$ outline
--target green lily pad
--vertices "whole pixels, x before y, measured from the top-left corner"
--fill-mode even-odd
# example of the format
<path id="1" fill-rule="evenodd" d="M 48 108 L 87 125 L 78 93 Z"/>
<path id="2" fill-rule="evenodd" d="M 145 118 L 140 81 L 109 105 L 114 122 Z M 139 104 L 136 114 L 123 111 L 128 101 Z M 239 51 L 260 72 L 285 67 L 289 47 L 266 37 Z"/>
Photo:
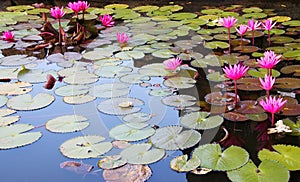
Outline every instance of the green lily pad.
<path id="1" fill-rule="evenodd" d="M 274 36 L 270 38 L 270 39 L 272 43 L 281 44 L 293 42 L 295 40 L 293 38 L 286 36 Z"/>
<path id="2" fill-rule="evenodd" d="M 46 82 L 47 80 L 47 75 L 50 74 L 55 77 L 57 75 L 55 70 L 51 70 L 45 71 L 41 69 L 22 69 L 18 74 L 18 78 L 20 81 L 32 83 L 39 83 Z"/>
<path id="3" fill-rule="evenodd" d="M 160 7 L 159 11 L 160 10 L 161 11 L 169 11 L 174 12 L 179 11 L 183 9 L 183 6 L 177 5 L 167 5 Z"/>
<path id="4" fill-rule="evenodd" d="M 281 22 L 279 23 L 284 22 L 291 20 L 291 17 L 287 16 L 273 16 L 275 17 L 271 17 L 272 21 Z"/>
<path id="5" fill-rule="evenodd" d="M 153 96 L 162 97 L 169 96 L 173 94 L 173 90 L 168 88 L 161 88 L 157 89 L 152 89 L 149 93 L 149 95 Z"/>
<path id="6" fill-rule="evenodd" d="M 289 20 L 291 21 L 286 21 L 282 23 L 282 25 L 287 26 L 297 27 L 300 26 L 300 20 Z"/>
<path id="7" fill-rule="evenodd" d="M 75 105 L 87 103 L 95 100 L 97 98 L 95 97 L 87 94 L 83 94 L 81 95 L 65 96 L 63 99 L 63 100 L 65 103 Z"/>
<path id="8" fill-rule="evenodd" d="M 5 96 L 4 95 L 0 95 L 0 107 L 4 106 L 7 102 L 8 100 L 9 99 Z"/>
<path id="9" fill-rule="evenodd" d="M 217 115 L 213 116 L 208 116 L 211 114 L 207 112 L 192 112 L 185 115 L 180 118 L 180 124 L 185 127 L 188 128 L 200 130 L 209 129 L 214 128 L 221 125 L 223 123 L 223 119 L 221 116 Z"/>
<path id="10" fill-rule="evenodd" d="M 160 8 L 157 6 L 150 5 L 146 5 L 144 6 L 138 6 L 133 8 L 134 11 L 143 12 L 151 12 L 156 10 Z"/>
<path id="11" fill-rule="evenodd" d="M 125 9 L 129 7 L 129 5 L 125 4 L 110 4 L 103 7 L 106 9 Z"/>
<path id="12" fill-rule="evenodd" d="M 155 57 L 162 58 L 170 58 L 175 57 L 173 56 L 177 54 L 176 53 L 168 49 L 159 49 L 161 50 L 157 50 L 153 52 L 152 51 L 152 55 Z"/>
<path id="13" fill-rule="evenodd" d="M 108 152 L 112 147 L 112 144 L 109 142 L 102 142 L 106 139 L 104 137 L 96 135 L 90 135 L 86 136 L 81 136 L 74 138 L 72 138 L 66 141 L 62 144 L 61 145 L 59 149 L 61 153 L 65 156 L 69 158 L 81 159 L 92 158 L 97 157 Z"/>
<path id="14" fill-rule="evenodd" d="M 236 146 L 231 146 L 222 152 L 221 146 L 218 144 L 207 144 L 199 146 L 195 149 L 193 153 L 193 157 L 198 157 L 201 161 L 201 166 L 205 168 L 214 169 L 212 170 L 226 171 L 233 170 L 241 167 L 247 163 L 249 159 L 249 155 L 247 151 L 244 149 L 240 147 Z"/>
<path id="15" fill-rule="evenodd" d="M 193 19 L 197 17 L 197 15 L 193 13 L 186 12 L 182 12 L 180 13 L 172 13 L 174 14 L 170 15 L 170 19 L 177 20 Z"/>
<path id="16" fill-rule="evenodd" d="M 210 66 L 222 66 L 219 60 L 219 57 L 215 55 L 207 55 L 203 58 L 200 58 L 194 59 L 191 63 L 192 66 L 200 68 L 205 68 L 209 65 Z"/>
<path id="17" fill-rule="evenodd" d="M 108 78 L 114 78 L 122 76 L 127 74 L 131 72 L 132 70 L 132 68 L 125 66 L 103 66 L 96 70 L 95 71 L 94 73 L 99 76 L 101 77 Z"/>
<path id="18" fill-rule="evenodd" d="M 285 181 L 287 182 L 289 179 L 289 172 L 284 166 L 277 162 L 269 160 L 263 160 L 257 168 L 254 163 L 250 160 L 249 160 L 247 164 L 238 169 L 230 171 L 227 171 L 227 175 L 231 181 L 236 182 L 253 182 L 274 181 L 280 181 L 284 182 Z"/>
<path id="19" fill-rule="evenodd" d="M 121 150 L 120 156 L 121 154 L 122 158 L 126 159 L 128 163 L 133 164 L 150 164 L 158 161 L 164 157 L 165 153 L 166 152 L 162 149 L 157 149 L 155 148 L 151 149 L 151 144 L 147 143 L 143 143 L 139 144 L 135 144 L 130 146 L 122 151 Z"/>
<path id="20" fill-rule="evenodd" d="M 229 47 L 229 44 L 225 42 L 219 41 L 211 41 L 213 42 L 208 42 L 204 44 L 204 48 L 205 47 L 209 49 L 215 49 L 219 48 L 224 49 Z"/>
<path id="21" fill-rule="evenodd" d="M 195 130 L 183 130 L 183 127 L 177 126 L 165 126 L 167 127 L 162 127 L 157 129 L 155 134 L 151 137 L 150 138 L 151 143 L 156 147 L 161 148 L 167 150 L 176 150 L 181 149 L 183 150 L 187 148 L 191 147 L 195 145 L 199 142 L 201 138 L 201 134 Z"/>
<path id="22" fill-rule="evenodd" d="M 217 82 L 221 82 L 229 79 L 226 77 L 224 76 L 226 75 L 219 73 L 221 72 L 212 72 L 214 73 L 210 73 L 206 75 L 206 78 L 210 81 Z"/>
<path id="23" fill-rule="evenodd" d="M 46 122 L 45 126 L 49 131 L 57 133 L 63 133 L 80 131 L 89 126 L 89 122 L 87 121 L 88 119 L 83 116 L 77 115 L 66 115 L 64 116 L 60 116 L 52 119 Z"/>
<path id="24" fill-rule="evenodd" d="M 16 6 L 8 6 L 6 9 L 9 11 L 24 11 L 32 9 L 34 9 L 34 7 L 29 5 L 18 5 Z"/>
<path id="25" fill-rule="evenodd" d="M 15 110 L 26 111 L 41 109 L 48 106 L 52 103 L 54 102 L 55 98 L 54 96 L 48 93 L 38 93 L 33 97 L 29 94 L 25 94 L 16 96 L 11 98 L 7 101 L 7 107 Z"/>
<path id="26" fill-rule="evenodd" d="M 170 163 L 170 167 L 174 170 L 180 172 L 187 172 L 191 171 L 195 169 L 200 165 L 201 161 L 196 157 L 192 158 L 188 160 L 188 155 L 184 154 L 186 155 L 177 156 L 176 158 L 172 159 Z"/>
<path id="27" fill-rule="evenodd" d="M 248 8 L 244 8 L 241 10 L 245 13 L 258 13 L 264 11 L 260 8 L 258 7 L 252 7 Z"/>
<path id="28" fill-rule="evenodd" d="M 245 18 L 251 19 L 251 18 L 255 19 L 259 19 L 266 18 L 268 15 L 264 13 L 258 12 L 254 13 L 250 13 L 244 14 L 242 16 Z"/>
<path id="29" fill-rule="evenodd" d="M 113 99 L 108 99 L 99 103 L 99 104 L 97 107 L 99 111 L 107 114 L 116 115 L 125 115 L 137 112 L 141 110 L 140 105 L 141 107 L 144 103 L 143 101 L 135 98 L 111 98 Z"/>
<path id="30" fill-rule="evenodd" d="M 178 77 L 172 77 L 165 80 L 164 81 L 163 83 L 165 86 L 179 89 L 191 88 L 195 86 L 196 81 L 194 79 L 186 77 L 180 77 L 176 76 Z"/>
<path id="31" fill-rule="evenodd" d="M 272 145 L 272 146 L 275 151 L 270 151 L 266 149 L 259 151 L 258 156 L 260 160 L 263 160 L 267 159 L 277 161 L 282 164 L 289 170 L 293 171 L 298 170 L 300 169 L 300 161 L 298 160 L 300 157 L 300 148 L 296 146 L 288 145 L 278 144 L 276 145 Z"/>
<path id="32" fill-rule="evenodd" d="M 157 77 L 170 76 L 174 75 L 177 73 L 173 73 L 170 71 L 165 69 L 164 65 L 161 63 L 151 63 L 153 64 L 148 64 L 141 67 L 138 71 L 138 73 L 149 76 L 153 77 Z"/>
<path id="33" fill-rule="evenodd" d="M 110 98 L 124 96 L 129 94 L 130 90 L 128 85 L 127 84 L 119 83 L 103 83 L 105 84 L 101 84 L 93 86 L 89 88 L 89 95 L 90 95 L 101 98 Z"/>
<path id="34" fill-rule="evenodd" d="M 8 56 L 0 58 L 0 62 L 2 66 L 19 66 L 28 64 L 33 62 L 37 60 L 37 58 L 32 56 L 28 57 L 26 56 L 28 55 L 12 55 Z"/>
<path id="35" fill-rule="evenodd" d="M 268 119 L 268 115 L 265 113 L 258 113 L 256 114 L 246 114 L 245 116 L 250 120 L 259 122 L 262 121 L 266 121 L 264 120 Z"/>
<path id="36" fill-rule="evenodd" d="M 292 133 L 288 133 L 289 135 L 296 136 L 300 136 L 300 119 L 298 118 L 299 119 L 295 122 L 291 120 L 288 118 L 282 120 L 284 125 L 285 125 L 289 126 L 292 131 Z"/>
<path id="37" fill-rule="evenodd" d="M 205 9 L 201 11 L 202 14 L 215 15 L 221 14 L 223 11 L 223 10 L 216 8 L 211 8 L 209 9 Z"/>
<path id="38" fill-rule="evenodd" d="M 139 84 L 145 81 L 149 81 L 150 79 L 150 77 L 149 76 L 136 73 L 130 73 L 132 74 L 127 74 L 120 77 L 119 80 L 122 82 L 130 84 Z"/>
<path id="39" fill-rule="evenodd" d="M 0 127 L 7 126 L 16 122 L 20 119 L 20 116 L 11 116 L 9 115 L 13 114 L 17 112 L 15 110 L 7 109 L 0 109 Z"/>
<path id="40" fill-rule="evenodd" d="M 264 36 L 264 32 L 260 31 L 256 31 L 258 30 L 254 31 L 254 38 L 260 37 Z M 245 37 L 250 39 L 251 37 L 252 39 L 252 31 L 247 31 L 244 36 Z"/>
<path id="41" fill-rule="evenodd" d="M 145 139 L 151 136 L 155 133 L 155 130 L 152 128 L 148 128 L 144 129 L 136 128 L 131 127 L 125 124 L 121 124 L 113 128 L 109 131 L 109 135 L 113 138 L 117 140 L 133 141 L 137 141 Z"/>
<path id="42" fill-rule="evenodd" d="M 98 161 L 98 167 L 104 169 L 112 169 L 125 165 L 127 162 L 127 160 L 122 158 L 121 157 L 120 155 L 116 155 L 114 156 L 107 156 L 104 158 Z"/>
<path id="43" fill-rule="evenodd" d="M 182 108 L 182 107 L 186 107 L 191 106 L 195 104 L 196 98 L 194 96 L 186 95 L 173 95 L 165 97 L 161 100 L 163 104 L 170 106 Z"/>
<path id="44" fill-rule="evenodd" d="M 60 87 L 59 86 L 56 90 L 55 88 L 55 94 L 61 96 L 65 97 L 67 96 L 71 96 L 82 95 L 88 93 L 89 89 L 90 88 L 84 85 L 65 85 Z"/>
<path id="45" fill-rule="evenodd" d="M 286 58 L 299 58 L 300 56 L 300 50 L 289 50 L 291 51 L 287 51 L 282 55 Z"/>
<path id="46" fill-rule="evenodd" d="M 276 35 L 280 35 L 285 33 L 285 30 L 279 29 L 274 29 L 270 30 L 270 32 L 271 36 L 272 34 Z M 268 31 L 266 30 L 263 32 L 266 34 L 268 34 Z"/>
<path id="47" fill-rule="evenodd" d="M 9 83 L 0 85 L 0 95 L 20 95 L 25 94 L 31 91 L 32 89 L 32 84 L 31 84 L 27 82 L 15 82 L 13 83 Z"/>
<path id="48" fill-rule="evenodd" d="M 266 50 L 270 50 L 274 51 L 275 54 L 282 54 L 288 51 L 290 51 L 294 49 L 292 47 L 282 46 L 278 46 L 276 47 L 270 47 L 266 48 Z M 265 55 L 262 55 L 258 57 L 262 57 Z"/>
<path id="49" fill-rule="evenodd" d="M 39 140 L 42 135 L 41 132 L 26 132 L 31 130 L 35 127 L 29 124 L 15 124 L 13 125 L 0 127 L 0 149 L 9 149 L 13 148 L 20 147 L 31 144 L 36 141 Z"/>
<path id="50" fill-rule="evenodd" d="M 122 120 L 126 122 L 145 122 L 151 119 L 152 116 L 149 114 L 141 112 L 136 113 L 130 114 L 129 114 L 123 117 Z"/>
<path id="51" fill-rule="evenodd" d="M 263 68 L 258 68 L 257 70 L 255 69 L 248 69 L 250 70 L 246 73 L 249 74 L 251 76 L 258 78 L 264 78 L 264 77 L 267 72 L 267 70 Z M 280 76 L 280 72 L 274 69 L 272 69 L 272 77 L 278 77 Z"/>
<path id="52" fill-rule="evenodd" d="M 223 41 L 227 41 L 228 39 L 228 35 L 226 34 L 217 34 L 213 36 L 214 39 Z M 230 35 L 231 39 L 234 39 L 238 37 L 234 35 Z"/>

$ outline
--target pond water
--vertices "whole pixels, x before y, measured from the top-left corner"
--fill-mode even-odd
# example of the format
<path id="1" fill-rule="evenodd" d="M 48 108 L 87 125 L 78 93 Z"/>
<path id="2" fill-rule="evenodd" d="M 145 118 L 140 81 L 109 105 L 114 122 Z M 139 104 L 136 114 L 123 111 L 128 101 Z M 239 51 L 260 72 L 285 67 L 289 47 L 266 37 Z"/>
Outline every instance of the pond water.
<path id="1" fill-rule="evenodd" d="M 249 173 L 273 180 L 272 175 L 281 181 L 300 181 L 299 146 L 300 99 L 299 62 L 300 58 L 299 47 L 300 19 L 273 9 L 242 5 L 212 6 L 199 7 L 198 12 L 187 12 L 185 7 L 175 4 L 156 6 L 141 6 L 137 4 L 129 7 L 125 4 L 109 4 L 105 6 L 90 7 L 85 14 L 85 22 L 79 21 L 87 30 L 86 40 L 80 39 L 77 45 L 72 34 L 76 27 L 76 23 L 69 23 L 73 14 L 70 10 L 61 21 L 62 27 L 67 33 L 67 43 L 59 46 L 55 37 L 58 26 L 57 20 L 50 16 L 49 7 L 17 6 L 7 7 L 11 12 L 0 12 L 0 30 L 14 32 L 14 41 L 0 40 L 1 55 L 0 62 L 0 154 L 3 166 L 1 170 L 1 181 L 9 182 L 26 181 L 30 182 L 41 181 L 89 181 L 130 181 L 135 178 L 139 181 L 228 181 L 248 178 Z M 275 115 L 275 121 L 283 119 L 285 124 L 290 126 L 293 132 L 286 132 L 267 134 L 271 118 L 256 101 L 262 99 L 266 93 L 259 84 L 258 77 L 264 77 L 264 72 L 259 70 L 255 60 L 263 56 L 264 50 L 271 50 L 284 57 L 274 69 L 273 75 L 278 77 L 270 95 L 281 95 L 288 100 L 282 111 Z M 238 18 L 238 24 L 245 24 L 252 18 L 262 21 L 269 17 L 278 23 L 271 32 L 271 45 L 268 46 L 267 33 L 260 29 L 255 31 L 255 44 L 251 47 L 251 32 L 246 33 L 243 40 L 243 48 L 239 47 L 240 39 L 235 30 L 231 28 L 231 55 L 228 51 L 227 29 L 221 27 L 218 23 L 218 18 L 232 16 Z M 228 64 L 234 65 L 240 62 L 250 67 L 248 74 L 238 84 L 238 94 L 240 101 L 237 106 L 233 106 L 233 97 L 220 95 L 218 93 L 234 93 L 232 82 L 224 77 L 222 69 Z M 182 61 L 182 66 L 174 72 L 166 69 L 161 62 L 178 56 Z M 112 27 L 100 26 L 99 14 L 112 14 L 116 24 Z M 99 160 L 119 153 L 122 158 L 105 165 L 112 169 L 98 168 Z M 126 45 L 118 44 L 116 32 L 126 32 L 130 38 Z M 45 89 L 46 78 L 49 73 L 57 79 L 52 89 Z M 121 149 L 115 146 L 115 140 L 128 140 L 131 146 Z M 192 161 L 188 165 L 183 159 L 174 164 L 175 158 L 187 154 Z M 42 11 L 55 30 L 48 26 L 43 28 Z M 199 175 L 200 167 L 213 168 L 208 174 Z M 268 150 L 277 151 L 284 155 L 276 158 Z M 257 166 L 248 171 L 243 167 L 247 164 Z M 42 93 L 41 97 L 35 100 L 23 96 L 35 96 Z M 246 170 L 245 175 L 240 175 L 234 170 Z M 51 37 L 41 36 L 40 32 L 46 32 Z M 140 171 L 133 171 L 134 166 L 141 167 Z M 131 164 L 132 170 L 123 169 Z M 227 148 L 233 151 L 225 154 Z M 24 88 L 17 84 L 25 84 Z M 97 25 L 95 30 L 92 25 Z M 93 35 L 96 29 L 97 35 Z M 66 116 L 71 117 L 57 119 Z M 122 163 L 122 159 L 128 160 Z"/>

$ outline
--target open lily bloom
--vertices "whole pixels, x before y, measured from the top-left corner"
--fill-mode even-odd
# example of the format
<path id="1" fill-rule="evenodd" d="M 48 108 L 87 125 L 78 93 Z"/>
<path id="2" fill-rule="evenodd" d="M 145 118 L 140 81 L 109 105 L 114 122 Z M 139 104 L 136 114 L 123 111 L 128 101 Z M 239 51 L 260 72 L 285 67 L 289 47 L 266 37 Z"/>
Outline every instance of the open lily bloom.
<path id="1" fill-rule="evenodd" d="M 233 80 L 237 80 L 241 78 L 241 77 L 245 75 L 249 68 L 250 67 L 240 64 L 235 64 L 234 66 L 230 65 L 224 68 L 223 69 L 224 73 L 225 71 L 225 75 L 228 79 L 229 78 Z"/>
<path id="2" fill-rule="evenodd" d="M 64 7 L 59 8 L 59 7 L 56 6 L 56 7 L 50 9 L 51 16 L 52 16 L 57 19 L 61 19 L 65 14 Z"/>
<path id="3" fill-rule="evenodd" d="M 100 20 L 103 26 L 107 27 L 111 27 L 115 25 L 113 24 L 116 23 L 112 20 L 112 16 L 106 14 L 104 15 L 99 17 Z"/>
<path id="4" fill-rule="evenodd" d="M 122 33 L 116 32 L 118 33 L 116 33 L 119 44 L 122 44 L 127 43 L 128 39 L 129 41 L 129 36 L 125 33 L 124 32 Z"/>
<path id="5" fill-rule="evenodd" d="M 72 10 L 77 16 L 78 14 L 81 10 L 80 4 L 77 2 L 69 2 L 68 5 L 68 9 Z"/>
<path id="6" fill-rule="evenodd" d="M 4 31 L 2 34 L 2 39 L 8 41 L 13 41 L 14 39 L 14 33 L 9 31 Z"/>
<path id="7" fill-rule="evenodd" d="M 273 77 L 266 74 L 265 75 L 264 79 L 260 78 L 259 79 L 263 89 L 265 90 L 269 90 L 268 91 L 272 89 L 274 84 L 276 80 L 275 76 L 273 79 Z"/>
<path id="8" fill-rule="evenodd" d="M 246 25 L 240 25 L 239 28 L 235 28 L 237 32 L 240 36 L 242 36 L 247 32 L 248 28 L 248 26 Z"/>
<path id="9" fill-rule="evenodd" d="M 261 58 L 257 60 L 260 67 L 267 69 L 271 69 L 280 61 L 281 55 L 277 55 L 272 51 L 267 51 L 265 52 L 264 53 L 264 57 L 261 57 Z"/>
<path id="10" fill-rule="evenodd" d="M 275 21 L 272 25 L 272 19 L 267 19 L 263 21 L 265 22 L 263 24 L 262 22 L 262 26 L 265 28 L 263 29 L 270 31 L 276 24 L 276 23 Z"/>
<path id="11" fill-rule="evenodd" d="M 90 4 L 86 1 L 78 1 L 79 6 L 81 11 L 83 11 L 83 12 L 89 8 L 90 6 Z"/>
<path id="12" fill-rule="evenodd" d="M 181 65 L 182 61 L 181 62 L 180 58 L 176 57 L 176 58 L 169 59 L 164 61 L 163 63 L 165 67 L 165 69 L 169 70 L 176 71 L 179 66 Z"/>
<path id="13" fill-rule="evenodd" d="M 249 29 L 253 31 L 258 29 L 261 23 L 261 22 L 256 21 L 253 19 L 249 20 L 248 21 L 248 25 Z"/>
<path id="14" fill-rule="evenodd" d="M 220 24 L 226 28 L 230 28 L 234 26 L 237 21 L 237 19 L 233 17 L 229 17 L 225 18 L 221 18 L 219 21 Z"/>

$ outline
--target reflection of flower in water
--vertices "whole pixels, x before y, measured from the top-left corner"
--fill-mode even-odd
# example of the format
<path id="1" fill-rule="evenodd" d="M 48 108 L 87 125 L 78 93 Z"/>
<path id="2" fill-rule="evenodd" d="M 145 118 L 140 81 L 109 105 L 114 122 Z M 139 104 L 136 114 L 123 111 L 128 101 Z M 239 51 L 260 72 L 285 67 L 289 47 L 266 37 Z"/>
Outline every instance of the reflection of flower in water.
<path id="1" fill-rule="evenodd" d="M 224 128 L 222 129 L 225 131 L 226 135 L 223 139 L 219 142 L 222 147 L 227 148 L 233 145 L 238 146 L 245 146 L 246 142 L 245 141 L 242 137 L 242 136 L 237 134 L 234 132 L 229 132 Z"/>
<path id="2" fill-rule="evenodd" d="M 273 142 L 271 139 L 271 137 L 267 132 L 268 126 L 267 122 L 262 122 L 258 123 L 255 127 L 255 131 L 257 132 L 257 137 L 256 137 L 258 145 L 258 150 L 262 150 L 264 148 L 271 150 L 273 150 L 272 146 Z"/>

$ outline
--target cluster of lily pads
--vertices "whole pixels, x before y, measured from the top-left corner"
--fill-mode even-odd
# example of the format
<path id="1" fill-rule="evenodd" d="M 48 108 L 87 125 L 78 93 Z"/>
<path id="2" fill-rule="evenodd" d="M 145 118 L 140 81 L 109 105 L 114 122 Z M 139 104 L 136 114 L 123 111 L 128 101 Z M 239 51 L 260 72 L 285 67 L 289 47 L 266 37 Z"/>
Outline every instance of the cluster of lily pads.
<path id="1" fill-rule="evenodd" d="M 43 137 L 41 132 L 32 131 L 35 127 L 32 124 L 16 124 L 20 117 L 13 114 L 26 111 L 39 110 L 48 107 L 59 98 L 65 103 L 79 107 L 82 105 L 94 102 L 100 115 L 120 116 L 122 124 L 111 127 L 108 138 L 99 135 L 83 135 L 65 141 L 59 148 L 63 156 L 74 159 L 100 158 L 97 165 L 104 170 L 103 175 L 106 180 L 110 180 L 110 173 L 120 170 L 128 174 L 128 171 L 146 170 L 140 178 L 144 181 L 151 176 L 151 170 L 147 165 L 160 161 L 166 155 L 166 151 L 184 150 L 192 147 L 193 152 L 189 155 L 176 156 L 171 162 L 171 168 L 180 172 L 198 172 L 207 168 L 208 170 L 225 171 L 232 182 L 250 178 L 252 181 L 276 180 L 289 181 L 289 171 L 300 170 L 299 155 L 299 146 L 272 144 L 273 151 L 264 148 L 257 153 L 261 162 L 257 167 L 250 158 L 248 152 L 240 146 L 222 147 L 222 142 L 197 146 L 202 137 L 201 132 L 218 127 L 225 122 L 255 121 L 267 124 L 267 127 L 261 132 L 264 134 L 268 132 L 268 117 L 263 108 L 256 102 L 264 99 L 264 96 L 252 100 L 241 100 L 247 98 L 237 91 L 250 93 L 254 91 L 262 92 L 265 80 L 258 80 L 268 74 L 277 77 L 272 93 L 278 92 L 288 103 L 273 112 L 272 117 L 282 118 L 284 126 L 288 126 L 287 130 L 278 130 L 287 135 L 299 136 L 300 106 L 295 96 L 300 93 L 299 65 L 296 64 L 300 57 L 299 39 L 298 40 L 300 20 L 292 20 L 287 16 L 276 16 L 273 10 L 264 10 L 258 7 L 245 8 L 236 4 L 225 8 L 204 9 L 198 13 L 183 12 L 180 5 L 130 7 L 125 4 L 111 4 L 102 8 L 91 7 L 87 3 L 81 15 L 79 10 L 72 19 L 63 19 L 62 16 L 53 16 L 54 10 L 61 11 L 58 7 L 52 11 L 52 16 L 60 20 L 58 22 L 49 16 L 42 21 L 41 16 L 50 15 L 51 9 L 27 5 L 7 7 L 7 12 L 0 12 L 0 19 L 3 19 L 0 30 L 13 32 L 14 38 L 0 41 L 1 54 L 4 56 L 0 60 L 0 80 L 8 83 L 0 83 L 0 149 L 11 149 L 33 143 Z M 277 26 L 269 32 L 271 35 L 269 39 L 274 47 L 260 48 L 246 45 L 251 41 L 242 38 L 242 49 L 239 40 L 236 40 L 235 29 L 230 29 L 231 46 L 227 43 L 228 29 L 221 27 L 218 19 L 230 16 L 235 17 L 240 25 L 251 19 L 269 18 L 277 22 Z M 83 39 L 77 45 L 42 46 L 46 39 L 43 27 L 48 21 L 47 28 L 52 25 L 60 38 L 62 33 L 74 29 L 76 34 L 90 23 L 96 24 L 97 36 Z M 45 122 L 45 128 L 52 133 L 69 133 L 69 132 L 83 131 L 89 127 L 91 122 L 84 115 L 62 115 Z M 172 107 L 180 111 L 181 115 L 178 122 L 166 126 L 151 127 L 148 121 L 155 120 L 159 113 L 148 113 L 143 110 L 151 106 L 146 105 L 145 98 L 158 98 L 165 107 Z M 197 97 L 183 93 L 188 89 L 194 89 L 202 69 L 207 73 L 205 79 L 210 81 L 212 91 L 204 97 L 204 105 Z M 275 68 L 281 67 L 280 70 L 259 68 L 258 58 L 263 57 L 266 49 L 282 55 L 280 63 Z M 235 94 L 227 91 L 231 89 L 230 72 L 233 76 L 241 69 L 238 66 L 241 61 L 250 68 L 243 69 L 235 79 Z M 258 38 L 265 35 L 263 31 L 255 30 L 243 38 Z M 144 91 L 144 98 L 138 98 L 131 94 L 135 88 Z M 64 163 L 61 166 L 75 168 L 82 165 L 73 165 L 74 162 Z M 227 66 L 228 73 L 218 72 L 218 68 Z M 224 50 L 232 46 L 233 54 L 224 54 Z M 75 10 L 71 8 L 64 13 L 71 15 Z M 134 66 L 141 59 L 144 63 L 140 67 Z M 34 89 L 41 91 L 34 95 L 30 93 Z M 47 66 L 52 65 L 50 70 Z"/>

